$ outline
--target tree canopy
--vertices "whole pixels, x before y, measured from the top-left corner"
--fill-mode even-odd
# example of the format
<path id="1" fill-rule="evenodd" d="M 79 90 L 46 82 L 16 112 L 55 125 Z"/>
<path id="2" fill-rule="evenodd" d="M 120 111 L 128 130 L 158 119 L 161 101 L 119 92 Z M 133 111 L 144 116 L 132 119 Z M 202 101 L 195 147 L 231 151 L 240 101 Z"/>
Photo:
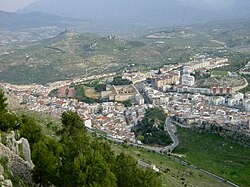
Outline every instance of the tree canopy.
<path id="1" fill-rule="evenodd" d="M 164 131 L 165 121 L 165 120 L 167 116 L 163 109 L 159 108 L 154 108 L 152 109 L 147 109 L 146 112 L 144 119 L 140 122 L 139 122 L 137 127 L 135 127 L 135 132 L 137 139 L 141 141 L 146 144 L 155 144 L 164 146 L 169 144 L 172 142 L 170 137 L 169 137 L 168 133 Z"/>
<path id="2" fill-rule="evenodd" d="M 148 169 L 139 168 L 136 161 L 130 156 L 121 153 L 120 155 L 116 156 L 107 142 L 88 135 L 87 131 L 82 122 L 81 118 L 75 113 L 70 111 L 62 114 L 63 129 L 58 133 L 60 137 L 60 141 L 56 143 L 54 139 L 50 141 L 54 142 L 51 148 L 51 143 L 41 142 L 40 141 L 33 146 L 34 151 L 33 161 L 36 166 L 34 170 L 34 181 L 38 184 L 42 184 L 44 187 L 52 184 L 56 186 L 79 186 L 100 187 L 105 186 L 114 187 L 119 186 L 124 187 L 129 186 L 134 187 L 141 186 L 156 187 L 161 186 L 161 181 L 158 174 Z M 43 153 L 39 157 L 39 152 Z"/>

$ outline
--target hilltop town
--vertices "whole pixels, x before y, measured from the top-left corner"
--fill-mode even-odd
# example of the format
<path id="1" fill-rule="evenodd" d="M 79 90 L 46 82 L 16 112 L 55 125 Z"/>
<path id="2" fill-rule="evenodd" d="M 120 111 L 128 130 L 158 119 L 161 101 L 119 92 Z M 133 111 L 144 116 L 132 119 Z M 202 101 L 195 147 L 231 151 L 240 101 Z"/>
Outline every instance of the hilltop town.
<path id="1" fill-rule="evenodd" d="M 71 110 L 77 112 L 83 120 L 86 127 L 90 129 L 97 129 L 107 134 L 109 137 L 134 143 L 138 143 L 134 133 L 131 129 L 139 123 L 144 117 L 147 108 L 162 107 L 169 116 L 173 116 L 176 122 L 180 122 L 188 127 L 201 127 L 205 124 L 215 125 L 219 132 L 228 131 L 239 132 L 249 136 L 250 132 L 250 94 L 244 94 L 237 91 L 247 85 L 243 78 L 243 85 L 235 87 L 231 84 L 226 85 L 214 84 L 209 88 L 197 87 L 196 80 L 197 75 L 206 77 L 208 71 L 220 67 L 227 66 L 228 59 L 224 58 L 216 58 L 214 59 L 205 59 L 198 61 L 191 61 L 183 64 L 167 65 L 159 70 L 153 70 L 141 72 L 124 72 L 121 78 L 131 80 L 132 84 L 118 86 L 107 84 L 106 89 L 100 93 L 100 102 L 85 103 L 74 98 L 75 90 L 71 85 L 76 85 L 88 81 L 99 79 L 107 80 L 117 76 L 115 73 L 91 76 L 92 77 L 79 77 L 72 80 L 62 81 L 41 85 L 36 84 L 28 85 L 15 85 L 7 83 L 0 83 L 7 93 L 14 94 L 20 103 L 30 110 L 46 113 L 59 117 L 65 111 Z M 58 89 L 63 93 L 67 92 L 68 95 L 72 95 L 72 97 L 50 97 L 50 91 Z M 232 73 L 226 75 L 231 78 L 239 79 L 239 76 Z M 125 106 L 123 102 L 129 100 L 133 103 L 129 106 Z"/>

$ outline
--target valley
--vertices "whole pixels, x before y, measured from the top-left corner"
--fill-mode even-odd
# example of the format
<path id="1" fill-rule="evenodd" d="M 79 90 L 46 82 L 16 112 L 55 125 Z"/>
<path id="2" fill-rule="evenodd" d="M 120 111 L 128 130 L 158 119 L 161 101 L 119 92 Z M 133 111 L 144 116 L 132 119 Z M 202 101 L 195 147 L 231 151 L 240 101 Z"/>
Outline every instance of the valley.
<path id="1" fill-rule="evenodd" d="M 249 187 L 250 165 L 249 153 L 250 140 L 250 25 L 248 8 L 250 4 L 247 0 L 237 1 L 222 1 L 216 4 L 209 0 L 171 0 L 167 1 L 159 0 L 153 3 L 149 0 L 94 1 L 38 0 L 14 12 L 0 11 L 0 186 L 12 187 L 41 186 L 82 186 L 147 187 L 174 186 L 179 187 L 204 186 L 213 187 L 222 186 Z"/>

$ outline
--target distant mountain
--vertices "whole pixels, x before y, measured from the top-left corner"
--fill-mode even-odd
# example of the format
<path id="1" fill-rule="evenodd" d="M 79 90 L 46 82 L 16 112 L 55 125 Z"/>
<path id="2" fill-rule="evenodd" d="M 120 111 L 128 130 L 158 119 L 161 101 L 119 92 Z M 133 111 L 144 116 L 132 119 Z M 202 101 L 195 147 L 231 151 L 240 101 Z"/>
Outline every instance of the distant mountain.
<path id="1" fill-rule="evenodd" d="M 211 0 L 136 0 L 70 0 L 72 1 L 65 0 L 39 0 L 19 11 L 24 12 L 39 11 L 72 17 L 81 18 L 93 21 L 95 23 L 101 23 L 102 27 L 106 26 L 109 29 L 116 27 L 123 29 L 123 27 L 130 27 L 135 29 L 139 26 L 168 26 L 190 24 L 209 21 L 211 20 L 240 17 L 249 16 L 249 10 L 250 0 L 221 0 L 219 1 Z"/>
<path id="2" fill-rule="evenodd" d="M 180 0 L 181 3 L 183 3 L 181 4 L 185 6 L 194 8 L 199 9 L 205 9 L 203 10 L 207 9 L 211 9 L 211 6 L 209 4 L 202 0 Z"/>
<path id="3" fill-rule="evenodd" d="M 77 22 L 83 21 L 79 19 L 62 17 L 56 15 L 45 13 L 40 12 L 22 13 L 16 13 L 0 11 L 0 28 L 16 29 L 17 28 L 26 28 L 37 27 L 52 26 L 63 27 L 63 28 L 67 27 L 72 26 Z"/>
<path id="4" fill-rule="evenodd" d="M 72 17 L 81 18 L 97 22 L 114 23 L 124 23 L 130 25 L 136 25 L 140 24 L 149 25 L 177 25 L 203 21 L 205 19 L 209 19 L 210 16 L 209 11 L 206 11 L 190 7 L 183 5 L 180 1 L 176 0 L 118 0 L 81 0 L 70 0 L 72 1 L 64 0 L 40 0 L 19 11 L 24 12 L 39 11 Z"/>
<path id="5" fill-rule="evenodd" d="M 236 0 L 232 5 L 220 11 L 219 16 L 220 16 L 224 18 L 250 18 L 250 1 L 248 0 Z"/>
<path id="6" fill-rule="evenodd" d="M 227 7 L 231 6 L 236 0 L 181 0 L 180 1 L 183 5 L 199 9 L 214 10 L 212 11 L 220 10 Z M 239 0 L 237 0 L 237 1 L 241 1 Z"/>

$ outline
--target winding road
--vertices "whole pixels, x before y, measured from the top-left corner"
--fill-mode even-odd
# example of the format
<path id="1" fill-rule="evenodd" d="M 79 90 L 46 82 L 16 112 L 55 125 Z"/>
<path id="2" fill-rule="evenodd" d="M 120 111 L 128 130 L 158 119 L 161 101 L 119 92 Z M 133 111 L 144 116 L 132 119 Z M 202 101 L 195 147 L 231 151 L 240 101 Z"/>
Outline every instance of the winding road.
<path id="1" fill-rule="evenodd" d="M 178 146 L 179 145 L 179 141 L 176 135 L 175 136 L 176 130 L 176 126 L 172 123 L 172 119 L 169 117 L 167 117 L 165 121 L 165 131 L 166 129 L 168 133 L 173 142 L 171 145 L 164 147 L 161 151 L 163 152 L 168 151 L 172 152 L 174 148 Z"/>

